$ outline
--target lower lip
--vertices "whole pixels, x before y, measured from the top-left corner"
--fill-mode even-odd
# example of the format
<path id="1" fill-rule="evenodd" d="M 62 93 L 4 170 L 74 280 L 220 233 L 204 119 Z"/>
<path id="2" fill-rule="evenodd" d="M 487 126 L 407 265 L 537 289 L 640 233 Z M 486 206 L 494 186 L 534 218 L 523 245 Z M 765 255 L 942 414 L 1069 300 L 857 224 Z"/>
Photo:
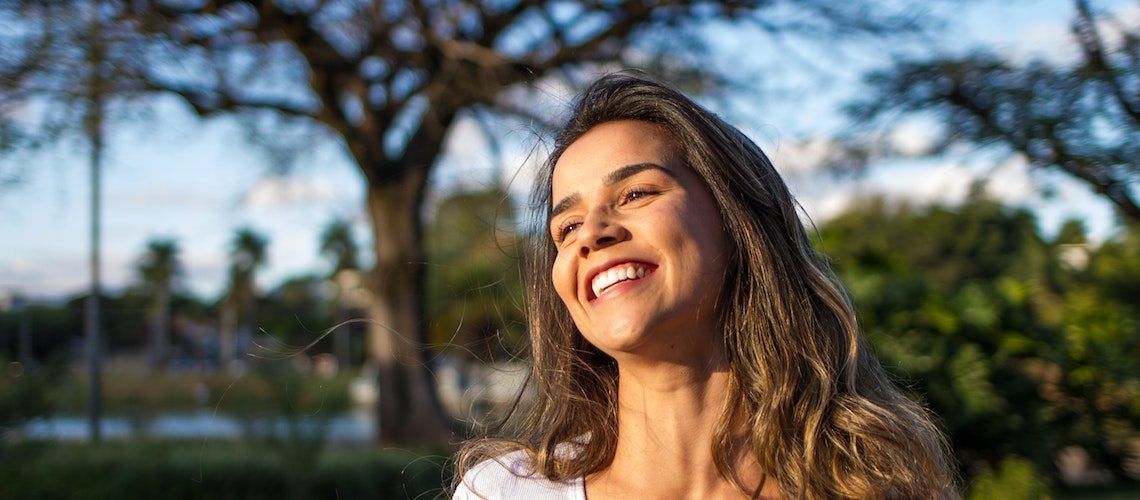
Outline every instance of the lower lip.
<path id="1" fill-rule="evenodd" d="M 614 297 L 619 296 L 640 285 L 654 274 L 655 270 L 648 270 L 644 276 L 640 278 L 632 280 L 624 280 L 607 288 L 601 295 L 591 300 L 590 303 L 595 304 L 602 302 Z"/>

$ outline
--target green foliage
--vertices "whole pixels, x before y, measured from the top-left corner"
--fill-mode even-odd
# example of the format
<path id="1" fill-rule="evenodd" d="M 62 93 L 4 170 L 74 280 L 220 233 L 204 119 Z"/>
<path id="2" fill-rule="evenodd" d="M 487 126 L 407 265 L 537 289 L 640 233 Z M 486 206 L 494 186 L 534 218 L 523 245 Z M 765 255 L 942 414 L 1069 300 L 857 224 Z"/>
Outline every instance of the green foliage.
<path id="1" fill-rule="evenodd" d="M 1003 460 L 998 469 L 981 474 L 970 487 L 967 497 L 970 500 L 1037 500 L 1049 497 L 1049 487 L 1047 482 L 1036 469 L 1031 461 L 1015 456 L 1010 456 Z"/>
<path id="2" fill-rule="evenodd" d="M 109 372 L 104 375 L 104 407 L 108 414 L 148 416 L 162 411 L 183 412 L 202 410 L 216 411 L 221 414 L 256 418 L 271 415 L 296 413 L 305 414 L 323 411 L 335 413 L 343 410 L 347 405 L 348 386 L 353 378 L 347 373 L 326 379 L 311 375 L 305 375 L 277 368 L 266 369 L 255 366 L 252 373 L 239 377 L 224 373 L 192 374 L 165 373 L 149 374 Z M 58 376 L 43 393 L 54 410 L 64 414 L 81 414 L 86 407 L 85 377 L 77 376 Z M 208 395 L 204 403 L 196 399 L 199 391 Z"/>
<path id="3" fill-rule="evenodd" d="M 175 279 L 181 275 L 182 269 L 179 253 L 180 249 L 176 239 L 152 239 L 147 242 L 147 250 L 138 263 L 137 269 L 139 276 L 144 283 L 155 290 L 169 288 Z"/>
<path id="4" fill-rule="evenodd" d="M 325 446 L 331 418 L 346 409 L 349 403 L 347 387 L 330 390 L 310 376 L 297 371 L 285 360 L 261 364 L 250 378 L 267 389 L 268 401 L 253 408 L 246 416 L 246 436 L 254 442 L 261 445 L 278 459 L 281 467 L 285 470 L 286 490 L 289 498 L 306 499 L 316 480 L 317 465 Z"/>
<path id="5" fill-rule="evenodd" d="M 1031 214 L 998 205 L 978 190 L 960 208 L 893 206 L 873 199 L 828 223 L 821 232 L 821 244 L 852 293 L 862 327 L 885 366 L 940 417 L 964 471 L 992 471 L 997 485 L 1022 472 L 1018 461 L 1003 469 L 1006 457 L 1018 455 L 1042 475 L 1055 477 L 1055 456 L 1062 446 L 1078 445 L 1090 453 L 1095 464 L 1124 477 L 1129 440 L 1140 437 L 1140 312 L 1136 299 L 1140 279 L 1140 232 L 1134 227 L 1097 247 L 1081 243 L 1083 229 L 1070 225 L 1053 242 L 1041 237 Z"/>
<path id="6" fill-rule="evenodd" d="M 0 439 L 3 439 L 5 430 L 16 428 L 31 419 L 45 415 L 54 409 L 53 403 L 49 397 L 50 389 L 61 377 L 62 368 L 56 363 L 37 369 L 23 366 L 0 357 L 0 385 Z M 0 440 L 0 447 L 4 445 Z"/>
<path id="7" fill-rule="evenodd" d="M 315 341 L 319 342 L 310 348 L 306 353 L 327 352 L 332 341 L 327 336 L 321 337 L 325 330 L 335 324 L 333 305 L 323 291 L 326 281 L 314 275 L 289 277 L 257 302 L 257 328 L 272 338 L 272 344 L 301 347 L 306 346 Z"/>
<path id="8" fill-rule="evenodd" d="M 292 471 L 273 450 L 256 445 L 207 441 L 187 442 L 115 442 L 99 445 L 60 443 L 27 443 L 0 453 L 0 498 L 80 499 L 260 499 L 303 498 L 312 499 L 431 498 L 441 496 L 448 480 L 443 458 L 427 454 L 421 455 L 400 451 L 364 449 L 332 452 L 313 462 L 308 485 L 299 486 L 291 478 Z"/>
<path id="9" fill-rule="evenodd" d="M 78 300 L 56 305 L 44 304 L 30 304 L 23 308 L 0 311 L 0 356 L 15 360 L 18 356 L 18 346 L 21 323 L 25 322 L 32 332 L 32 355 L 37 359 L 43 359 L 66 351 L 68 344 L 82 329 L 83 299 Z"/>
<path id="10" fill-rule="evenodd" d="M 517 350 L 526 336 L 521 305 L 522 288 L 517 247 L 521 241 L 517 233 L 513 208 L 506 192 L 496 187 L 483 190 L 456 193 L 440 202 L 426 236 L 429 262 L 427 288 L 428 297 L 429 337 L 435 346 L 462 346 L 462 353 L 486 360 L 498 358 Z"/>
<path id="11" fill-rule="evenodd" d="M 330 276 L 334 276 L 338 271 L 359 269 L 359 252 L 352 233 L 351 225 L 347 220 L 336 218 L 331 221 L 322 232 L 320 238 L 319 250 L 322 255 L 328 257 L 333 263 Z"/>

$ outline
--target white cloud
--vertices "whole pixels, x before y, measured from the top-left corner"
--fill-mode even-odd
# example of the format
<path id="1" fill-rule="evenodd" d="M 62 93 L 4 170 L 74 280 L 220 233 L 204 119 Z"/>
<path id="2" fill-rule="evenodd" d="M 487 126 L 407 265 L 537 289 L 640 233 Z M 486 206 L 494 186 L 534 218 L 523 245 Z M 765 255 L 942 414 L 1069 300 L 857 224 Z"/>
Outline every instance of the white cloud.
<path id="1" fill-rule="evenodd" d="M 987 177 L 986 189 L 988 194 L 1007 203 L 1020 204 L 1029 202 L 1039 197 L 1039 191 L 1030 174 L 1030 167 L 1024 158 L 1020 156 L 1012 156 L 999 164 L 991 171 Z"/>
<path id="2" fill-rule="evenodd" d="M 54 254 L 38 256 L 33 260 L 26 258 L 16 258 L 0 264 L 0 287 L 21 293 L 26 293 L 38 296 L 54 296 L 84 292 L 90 284 L 90 267 L 86 256 L 76 255 Z M 101 269 L 101 279 L 104 290 L 117 290 L 132 283 L 135 279 L 134 256 L 111 253 L 103 253 Z"/>
<path id="3" fill-rule="evenodd" d="M 144 190 L 125 192 L 116 196 L 114 201 L 119 205 L 127 209 L 141 208 L 152 209 L 157 206 L 172 207 L 191 209 L 213 209 L 219 204 L 219 199 L 179 190 L 160 188 L 152 188 Z"/>
<path id="4" fill-rule="evenodd" d="M 890 148 L 902 155 L 915 156 L 928 153 L 933 148 L 936 135 L 936 124 L 918 120 L 908 120 L 901 123 L 890 131 L 888 138 Z"/>
<path id="5" fill-rule="evenodd" d="M 273 208 L 286 205 L 327 202 L 335 199 L 335 189 L 322 179 L 305 179 L 298 177 L 274 176 L 268 176 L 258 182 L 251 188 L 243 201 L 246 206 L 255 209 Z"/>
<path id="6" fill-rule="evenodd" d="M 193 293 L 203 298 L 208 299 L 217 298 L 227 284 L 228 261 L 223 248 L 207 248 L 191 247 L 181 256 L 183 267 L 183 285 Z"/>
<path id="7" fill-rule="evenodd" d="M 778 170 L 784 175 L 802 175 L 814 173 L 842 163 L 845 152 L 845 146 L 834 138 L 822 136 L 814 136 L 790 141 L 781 141 L 774 144 L 762 147 Z"/>
<path id="8" fill-rule="evenodd" d="M 766 150 L 770 152 L 770 158 L 779 169 L 784 172 L 811 172 L 819 169 L 829 158 L 834 150 L 835 143 L 828 138 L 820 137 L 813 137 L 800 140 L 781 142 Z"/>

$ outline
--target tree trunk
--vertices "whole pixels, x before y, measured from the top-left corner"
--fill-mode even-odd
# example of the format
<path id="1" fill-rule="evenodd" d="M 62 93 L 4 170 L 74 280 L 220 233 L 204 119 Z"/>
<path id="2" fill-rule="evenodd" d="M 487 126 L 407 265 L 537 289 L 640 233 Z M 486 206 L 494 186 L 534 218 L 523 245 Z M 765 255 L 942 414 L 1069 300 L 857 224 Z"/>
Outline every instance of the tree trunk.
<path id="1" fill-rule="evenodd" d="M 339 372 L 346 372 L 351 365 L 351 341 L 352 329 L 350 324 L 342 324 L 351 319 L 349 309 L 343 296 L 344 292 L 342 289 L 336 300 L 337 308 L 334 324 L 337 325 L 332 334 L 333 346 L 333 352 L 337 359 Z"/>
<path id="2" fill-rule="evenodd" d="M 157 332 L 158 337 L 157 350 L 159 366 L 164 369 L 167 367 L 170 360 L 170 350 L 171 336 L 170 332 L 171 318 L 171 293 L 170 289 L 164 286 L 159 292 L 159 320 Z"/>
<path id="3" fill-rule="evenodd" d="M 154 304 L 151 314 L 150 353 L 150 362 L 153 370 L 165 369 L 168 358 L 168 341 L 169 335 L 168 331 L 170 308 L 170 292 L 163 287 L 155 291 Z"/>
<path id="4" fill-rule="evenodd" d="M 101 295 L 100 252 L 101 178 L 104 132 L 102 126 L 102 103 L 95 103 L 87 113 L 95 113 L 88 116 L 88 138 L 91 144 L 89 162 L 91 171 L 90 268 L 91 278 L 89 294 L 86 301 L 85 332 L 88 375 L 88 429 L 90 441 L 97 443 L 101 441 L 102 400 L 102 368 Z"/>
<path id="5" fill-rule="evenodd" d="M 379 396 L 377 410 L 380 440 L 386 444 L 445 445 L 451 440 L 451 423 L 439 403 L 426 361 L 426 341 L 423 299 L 424 295 L 424 262 L 419 211 L 429 169 L 415 168 L 408 171 L 402 178 L 379 185 L 370 185 L 367 196 L 368 209 L 373 223 L 373 244 L 376 255 L 375 267 L 367 279 L 367 286 L 373 296 L 368 306 L 369 317 L 367 345 L 372 361 L 377 363 Z"/>
<path id="6" fill-rule="evenodd" d="M 221 313 L 219 329 L 219 364 L 221 369 L 229 369 L 235 357 L 235 331 L 237 327 L 237 313 L 235 302 L 231 296 L 223 299 L 221 306 Z"/>

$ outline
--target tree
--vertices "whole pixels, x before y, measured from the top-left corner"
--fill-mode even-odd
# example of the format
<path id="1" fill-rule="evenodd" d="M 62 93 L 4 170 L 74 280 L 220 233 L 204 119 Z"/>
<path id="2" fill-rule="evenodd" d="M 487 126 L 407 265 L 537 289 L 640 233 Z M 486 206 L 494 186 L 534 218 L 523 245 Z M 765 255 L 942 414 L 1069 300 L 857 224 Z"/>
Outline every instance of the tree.
<path id="1" fill-rule="evenodd" d="M 324 277 L 316 274 L 303 274 L 288 277 L 265 292 L 258 302 L 257 328 L 270 338 L 264 342 L 258 341 L 256 357 L 270 361 L 298 354 L 313 355 L 320 351 L 328 351 L 323 341 L 327 336 L 319 331 L 334 321 L 335 310 L 330 311 L 328 297 L 325 293 L 327 281 Z M 334 353 L 337 346 L 335 336 L 332 340 Z"/>
<path id="2" fill-rule="evenodd" d="M 337 218 L 331 221 L 322 233 L 319 247 L 321 254 L 331 259 L 333 267 L 328 278 L 334 283 L 336 292 L 333 302 L 336 309 L 336 328 L 330 333 L 333 341 L 333 351 L 340 363 L 347 364 L 351 357 L 351 325 L 344 324 L 350 317 L 359 281 L 358 251 L 349 221 Z"/>
<path id="3" fill-rule="evenodd" d="M 138 264 L 138 272 L 145 286 L 151 294 L 153 302 L 150 318 L 150 331 L 148 337 L 148 357 L 153 368 L 164 367 L 169 360 L 171 312 L 170 307 L 175 279 L 182 273 L 178 257 L 179 249 L 177 242 L 171 239 L 153 239 L 147 243 L 147 250 Z"/>
<path id="4" fill-rule="evenodd" d="M 75 1 L 68 4 L 23 0 L 6 3 L 0 17 L 24 19 L 20 29 L 8 30 L 0 38 L 0 100 L 0 153 L 23 147 L 36 148 L 75 136 L 86 145 L 91 187 L 90 286 L 84 321 L 88 363 L 89 434 L 94 442 L 101 438 L 101 304 L 101 264 L 100 241 L 101 174 L 106 157 L 105 146 L 111 120 L 121 117 L 113 108 L 137 95 L 142 81 L 134 71 L 141 67 L 128 61 L 136 59 L 133 32 L 125 29 L 117 14 L 118 3 L 100 0 Z M 12 119 L 13 110 L 33 102 L 45 105 L 35 127 Z M 19 179 L 7 168 L 0 182 L 10 184 Z"/>
<path id="5" fill-rule="evenodd" d="M 600 67 L 610 63 L 646 67 L 670 76 L 683 75 L 709 89 L 731 79 L 713 72 L 693 27 L 698 23 L 729 22 L 749 23 L 768 35 L 799 31 L 816 39 L 913 33 L 924 26 L 910 3 L 813 0 L 794 2 L 749 1 L 729 2 L 650 0 L 623 2 L 519 0 L 441 1 L 413 0 L 381 1 L 219 1 L 199 3 L 153 0 L 119 3 L 148 40 L 149 57 L 138 60 L 150 91 L 180 96 L 201 116 L 237 114 L 255 129 L 299 124 L 304 132 L 276 144 L 284 146 L 280 167 L 304 147 L 304 137 L 328 136 L 341 143 L 365 179 L 375 265 L 364 281 L 373 299 L 367 307 L 369 356 L 378 364 L 380 438 L 390 442 L 444 443 L 451 438 L 425 367 L 424 256 L 420 215 L 429 176 L 442 150 L 448 129 L 461 118 L 508 112 L 545 124 L 551 113 L 536 112 L 517 97 L 537 81 L 556 78 L 574 85 L 583 67 Z"/>
<path id="6" fill-rule="evenodd" d="M 899 62 L 889 69 L 871 73 L 866 79 L 872 91 L 850 107 L 850 114 L 856 122 L 895 123 L 898 119 L 919 115 L 935 117 L 939 126 L 930 155 L 962 143 L 996 147 L 1025 158 L 1033 167 L 1057 169 L 1082 182 L 1112 204 L 1121 216 L 1140 222 L 1140 98 L 1140 30 L 1133 24 L 1096 16 L 1088 0 L 1075 0 L 1076 14 L 1071 28 L 1081 56 L 1072 64 L 1042 60 L 1014 63 L 982 50 L 965 56 Z"/>
<path id="7" fill-rule="evenodd" d="M 338 218 L 331 221 L 321 234 L 319 249 L 321 254 L 327 256 L 333 264 L 330 276 L 334 278 L 337 273 L 346 270 L 359 270 L 358 250 L 350 223 L 343 219 Z"/>
<path id="8" fill-rule="evenodd" d="M 256 271 L 266 264 L 268 239 L 247 226 L 237 230 L 231 245 L 230 254 L 231 258 L 229 290 L 222 301 L 222 322 L 220 335 L 221 349 L 220 357 L 222 364 L 226 365 L 236 359 L 238 342 L 251 335 L 256 327 L 256 318 L 257 292 L 255 280 Z"/>
<path id="9" fill-rule="evenodd" d="M 434 217 L 426 229 L 427 254 L 432 265 L 427 274 L 427 305 L 429 319 L 428 337 L 432 345 L 443 348 L 461 346 L 460 354 L 484 361 L 503 360 L 524 344 L 523 310 L 519 303 L 523 293 L 518 254 L 522 243 L 509 194 L 504 187 L 495 186 L 482 189 L 461 191 L 451 194 L 436 206 Z"/>
<path id="10" fill-rule="evenodd" d="M 76 137 L 86 145 L 91 187 L 90 258 L 91 280 L 84 323 L 88 363 L 88 420 L 90 437 L 96 442 L 101 438 L 101 347 L 104 341 L 102 332 L 100 227 L 101 209 L 101 175 L 106 158 L 105 147 L 111 124 L 128 116 L 129 103 L 144 89 L 139 74 L 138 33 L 123 25 L 119 1 L 83 0 L 65 3 L 20 0 L 5 3 L 0 11 L 0 20 L 21 20 L 19 29 L 5 29 L 0 41 L 0 153 L 9 153 L 23 149 L 37 149 Z M 21 179 L 21 170 L 0 164 L 0 186 L 13 185 Z M 13 117 L 18 110 L 42 104 L 42 109 L 31 123 Z"/>
<path id="11" fill-rule="evenodd" d="M 1066 447 L 1081 446 L 1093 463 L 1123 477 L 1130 453 L 1127 443 L 1140 435 L 1140 339 L 1140 309 L 1134 304 L 1140 278 L 1140 233 L 1132 228 L 1091 250 L 1086 268 L 1067 265 L 1065 254 L 1079 228 L 1051 243 L 1042 238 L 1032 215 L 1027 210 L 1004 207 L 977 190 L 960 207 L 914 207 L 873 200 L 858 205 L 822 226 L 821 244 L 853 298 L 861 326 L 884 366 L 905 382 L 911 393 L 928 404 L 946 429 L 964 474 L 998 476 L 1024 458 L 1034 471 L 1023 482 L 1034 483 L 1045 472 L 1056 478 L 1058 453 Z"/>

